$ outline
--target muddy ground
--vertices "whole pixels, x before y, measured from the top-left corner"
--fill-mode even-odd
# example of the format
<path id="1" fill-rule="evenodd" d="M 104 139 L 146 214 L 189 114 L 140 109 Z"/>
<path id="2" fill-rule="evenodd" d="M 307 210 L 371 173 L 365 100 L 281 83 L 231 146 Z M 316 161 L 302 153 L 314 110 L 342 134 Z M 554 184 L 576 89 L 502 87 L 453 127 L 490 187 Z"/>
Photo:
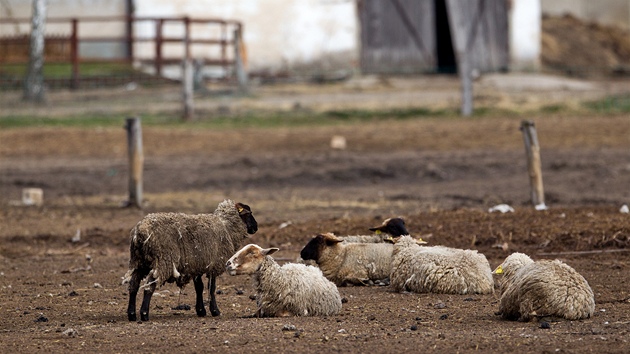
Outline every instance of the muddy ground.
<path id="1" fill-rule="evenodd" d="M 128 173 L 123 114 L 116 128 L 13 128 L 0 131 L 0 351 L 166 352 L 414 352 L 628 352 L 630 335 L 630 217 L 618 210 L 630 201 L 630 122 L 627 115 L 560 114 L 530 116 L 536 123 L 541 144 L 547 211 L 535 211 L 530 204 L 526 161 L 519 125 L 523 117 L 490 116 L 467 119 L 439 117 L 394 118 L 365 123 L 338 122 L 300 128 L 224 129 L 144 127 L 144 181 L 145 201 L 143 210 L 120 207 L 126 199 Z M 251 242 L 282 248 L 274 257 L 282 263 L 296 259 L 302 246 L 316 233 L 362 234 L 388 216 L 404 216 L 411 233 L 435 244 L 476 249 L 485 254 L 493 267 L 514 250 L 527 253 L 536 259 L 560 258 L 584 275 L 596 294 L 596 313 L 588 320 L 555 322 L 545 329 L 538 323 L 505 322 L 495 315 L 498 305 L 497 295 L 394 294 L 389 287 L 345 287 L 338 290 L 347 301 L 339 315 L 320 318 L 252 318 L 255 309 L 249 277 L 223 275 L 218 279 L 220 317 L 197 318 L 193 310 L 172 310 L 179 304 L 195 305 L 192 285 L 181 291 L 171 283 L 161 288 L 153 297 L 151 321 L 143 323 L 126 321 L 127 290 L 120 281 L 127 268 L 129 229 L 145 214 L 156 211 L 210 212 L 224 197 L 250 204 L 260 225 Z M 44 189 L 44 206 L 20 206 L 21 191 L 28 186 Z M 517 210 L 512 214 L 489 213 L 487 208 L 506 202 Z M 330 149 L 330 140 L 335 134 L 347 137 L 346 150 Z M 108 106 L 96 96 L 81 109 Z M 12 114 L 27 109 L 16 103 L 10 107 Z M 70 109 L 72 102 L 64 101 L 60 109 Z M 296 100 L 281 92 L 278 99 Z M 526 95 L 536 101 L 534 91 Z"/>

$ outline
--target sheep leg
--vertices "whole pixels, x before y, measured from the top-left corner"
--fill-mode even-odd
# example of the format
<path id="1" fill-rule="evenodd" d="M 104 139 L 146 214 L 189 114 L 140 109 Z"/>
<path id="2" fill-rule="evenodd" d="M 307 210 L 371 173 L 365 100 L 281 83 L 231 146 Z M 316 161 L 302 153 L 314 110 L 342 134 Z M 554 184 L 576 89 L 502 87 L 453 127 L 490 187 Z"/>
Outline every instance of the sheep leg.
<path id="1" fill-rule="evenodd" d="M 146 276 L 146 272 L 143 272 L 137 269 L 132 272 L 129 282 L 129 300 L 127 312 L 129 321 L 137 321 L 136 308 L 136 299 L 137 295 L 140 285 L 141 280 Z"/>
<path id="2" fill-rule="evenodd" d="M 156 288 L 156 279 L 151 274 L 147 280 L 148 287 L 145 288 L 143 296 L 143 300 L 141 305 L 140 310 L 141 321 L 149 321 L 149 310 L 151 298 Z"/>
<path id="3" fill-rule="evenodd" d="M 205 317 L 207 313 L 206 312 L 203 301 L 203 294 L 204 286 L 203 282 L 202 277 L 201 275 L 193 277 L 193 280 L 196 293 L 196 304 L 195 308 L 196 310 L 197 316 L 201 317 Z"/>
<path id="4" fill-rule="evenodd" d="M 217 304 L 216 299 L 216 277 L 217 276 L 213 275 L 211 277 L 208 285 L 210 298 L 210 302 L 209 306 L 211 314 L 215 317 L 220 315 L 220 311 Z"/>

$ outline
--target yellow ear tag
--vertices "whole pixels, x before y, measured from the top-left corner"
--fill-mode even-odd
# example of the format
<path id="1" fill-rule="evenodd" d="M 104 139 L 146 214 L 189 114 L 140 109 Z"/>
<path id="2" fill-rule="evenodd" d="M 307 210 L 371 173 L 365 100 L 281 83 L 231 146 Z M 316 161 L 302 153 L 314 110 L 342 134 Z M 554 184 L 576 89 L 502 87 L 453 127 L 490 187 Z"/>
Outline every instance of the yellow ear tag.
<path id="1" fill-rule="evenodd" d="M 238 210 L 239 214 L 240 213 L 244 210 L 242 207 L 239 207 Z"/>
<path id="2" fill-rule="evenodd" d="M 501 265 L 497 267 L 493 273 L 496 274 L 502 274 L 503 272 L 502 266 Z"/>
<path id="3" fill-rule="evenodd" d="M 381 230 L 375 230 L 376 235 L 377 234 L 381 234 L 382 233 Z"/>

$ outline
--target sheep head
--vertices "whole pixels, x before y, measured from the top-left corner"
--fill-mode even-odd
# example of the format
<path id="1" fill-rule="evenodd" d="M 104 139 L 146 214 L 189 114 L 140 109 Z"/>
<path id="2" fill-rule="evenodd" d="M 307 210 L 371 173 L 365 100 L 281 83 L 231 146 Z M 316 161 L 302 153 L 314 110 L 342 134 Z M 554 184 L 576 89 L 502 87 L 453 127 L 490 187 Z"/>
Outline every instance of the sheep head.
<path id="1" fill-rule="evenodd" d="M 405 226 L 405 221 L 401 218 L 389 218 L 385 220 L 380 226 L 369 228 L 370 231 L 374 231 L 376 234 L 385 233 L 390 235 L 394 237 L 398 237 L 404 235 L 410 235 Z"/>
<path id="2" fill-rule="evenodd" d="M 252 234 L 256 233 L 258 229 L 257 226 L 257 222 L 254 217 L 249 206 L 245 204 L 240 203 L 236 203 L 235 206 L 237 210 L 242 221 L 246 224 L 247 228 L 247 233 Z"/>
<path id="3" fill-rule="evenodd" d="M 326 233 L 318 235 L 309 241 L 305 247 L 301 250 L 300 255 L 302 259 L 307 260 L 314 260 L 317 262 L 321 256 L 322 253 L 326 247 L 332 247 L 337 244 L 344 241 L 331 233 Z"/>
<path id="4" fill-rule="evenodd" d="M 274 253 L 280 249 L 276 248 L 270 248 L 264 249 L 255 244 L 248 244 L 235 253 L 226 263 L 226 270 L 230 275 L 247 274 L 253 274 L 259 269 L 266 256 Z"/>
<path id="5" fill-rule="evenodd" d="M 523 253 L 514 252 L 504 260 L 502 264 L 497 267 L 493 272 L 493 274 L 502 274 L 508 279 L 512 277 L 519 269 L 528 264 L 533 263 L 533 261 L 530 257 Z"/>

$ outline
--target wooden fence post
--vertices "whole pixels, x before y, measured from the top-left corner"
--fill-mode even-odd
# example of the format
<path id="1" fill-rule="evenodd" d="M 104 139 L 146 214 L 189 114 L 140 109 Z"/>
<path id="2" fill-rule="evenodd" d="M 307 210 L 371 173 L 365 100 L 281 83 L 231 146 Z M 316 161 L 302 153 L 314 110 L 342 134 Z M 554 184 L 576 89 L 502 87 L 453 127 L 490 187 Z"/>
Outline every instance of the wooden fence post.
<path id="1" fill-rule="evenodd" d="M 182 90 L 183 112 L 183 118 L 185 121 L 189 121 L 193 119 L 194 113 L 194 102 L 193 98 L 194 88 L 194 76 L 193 63 L 191 59 L 184 59 L 182 66 Z"/>
<path id="2" fill-rule="evenodd" d="M 470 56 L 470 52 L 471 51 L 467 50 L 459 55 L 460 59 L 458 67 L 460 72 L 459 74 L 461 82 L 462 97 L 461 106 L 461 114 L 466 117 L 471 116 L 473 112 L 473 86 L 471 74 Z"/>
<path id="3" fill-rule="evenodd" d="M 248 79 L 247 73 L 245 69 L 245 49 L 242 37 L 242 27 L 239 25 L 234 31 L 234 45 L 235 67 L 236 76 L 238 83 L 239 91 L 243 93 L 247 91 Z"/>
<path id="4" fill-rule="evenodd" d="M 128 142 L 129 170 L 129 198 L 125 206 L 134 206 L 142 209 L 143 179 L 143 165 L 144 159 L 143 152 L 141 123 L 140 118 L 134 117 L 126 119 L 126 126 Z"/>
<path id="5" fill-rule="evenodd" d="M 535 127 L 534 122 L 524 120 L 521 124 L 520 130 L 522 131 L 527 157 L 528 172 L 530 181 L 531 197 L 532 202 L 537 210 L 543 210 L 547 209 L 544 198 L 544 191 L 542 177 L 542 173 L 540 153 L 540 148 Z"/>

